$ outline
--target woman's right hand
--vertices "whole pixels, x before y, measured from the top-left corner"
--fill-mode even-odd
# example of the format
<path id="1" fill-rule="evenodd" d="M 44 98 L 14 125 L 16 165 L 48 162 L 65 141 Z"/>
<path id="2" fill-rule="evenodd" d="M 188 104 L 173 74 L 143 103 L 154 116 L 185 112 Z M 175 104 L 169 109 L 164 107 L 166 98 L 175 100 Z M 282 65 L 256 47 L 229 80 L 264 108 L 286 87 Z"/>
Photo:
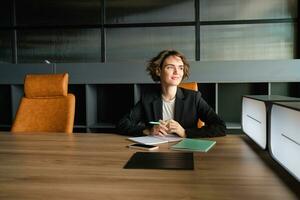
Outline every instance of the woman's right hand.
<path id="1" fill-rule="evenodd" d="M 153 126 L 150 131 L 150 135 L 156 135 L 163 136 L 169 134 L 167 133 L 168 131 L 167 123 L 162 120 L 159 120 L 160 124 L 156 125 Z"/>

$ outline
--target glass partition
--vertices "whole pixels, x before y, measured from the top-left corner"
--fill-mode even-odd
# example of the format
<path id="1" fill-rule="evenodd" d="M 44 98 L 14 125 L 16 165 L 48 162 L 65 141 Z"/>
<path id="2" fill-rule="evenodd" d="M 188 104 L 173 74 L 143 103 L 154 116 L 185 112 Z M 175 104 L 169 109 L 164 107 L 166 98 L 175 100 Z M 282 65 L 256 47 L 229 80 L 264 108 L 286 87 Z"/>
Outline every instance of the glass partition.
<path id="1" fill-rule="evenodd" d="M 201 40 L 201 60 L 256 60 L 260 59 L 264 60 L 269 59 L 293 59 L 295 56 L 296 43 L 295 45 L 295 34 L 294 32 L 295 28 L 293 23 L 271 23 L 269 24 L 253 24 L 231 25 L 221 25 L 201 26 L 201 30 L 200 34 Z"/>
<path id="2" fill-rule="evenodd" d="M 86 1 L 80 0 L 64 0 L 60 1 L 46 0 L 16 0 L 16 19 L 17 25 L 82 25 L 101 24 L 101 0 L 90 0 Z"/>
<path id="3" fill-rule="evenodd" d="M 126 61 L 135 60 L 146 61 L 155 56 L 159 52 L 164 49 L 175 49 L 182 52 L 186 55 L 188 59 L 193 60 L 195 59 L 195 40 L 194 27 L 190 26 L 185 27 L 155 27 L 133 28 L 112 28 L 106 30 L 106 41 L 107 61 Z M 123 38 L 126 36 L 126 39 Z"/>
<path id="4" fill-rule="evenodd" d="M 49 61 L 58 63 L 75 62 L 100 62 L 101 58 L 101 33 L 100 29 L 35 29 L 33 30 L 23 30 L 18 32 L 18 59 L 19 63 L 43 63 L 45 59 L 49 60 Z"/>
<path id="5" fill-rule="evenodd" d="M 235 20 L 242 20 L 265 19 L 269 19 L 292 18 L 297 18 L 297 7 L 298 1 L 296 0 L 243 0 L 200 0 L 200 21 L 212 21 Z"/>
<path id="6" fill-rule="evenodd" d="M 153 1 L 145 0 L 110 0 L 106 2 L 106 23 L 112 23 L 116 24 L 121 23 L 134 23 L 157 22 L 195 21 L 194 12 L 194 0 L 163 0 L 165 1 L 157 0 L 151 0 Z"/>

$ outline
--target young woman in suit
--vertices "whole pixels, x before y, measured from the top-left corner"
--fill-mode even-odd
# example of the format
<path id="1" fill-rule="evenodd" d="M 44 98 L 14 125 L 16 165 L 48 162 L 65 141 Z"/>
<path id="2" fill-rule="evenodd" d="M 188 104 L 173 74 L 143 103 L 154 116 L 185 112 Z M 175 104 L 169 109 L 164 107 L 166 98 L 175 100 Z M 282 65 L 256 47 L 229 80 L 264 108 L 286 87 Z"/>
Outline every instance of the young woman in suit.
<path id="1" fill-rule="evenodd" d="M 201 96 L 201 92 L 184 89 L 178 87 L 182 80 L 188 78 L 189 74 L 189 65 L 184 55 L 177 51 L 173 50 L 164 50 L 150 60 L 146 70 L 155 82 L 160 82 L 159 87 L 155 90 L 143 94 L 139 102 L 135 105 L 131 111 L 120 120 L 117 126 L 118 130 L 122 133 L 136 136 L 139 135 L 157 135 L 176 134 L 181 137 L 205 137 L 224 136 L 226 127 L 225 124 L 209 105 L 205 101 Z M 198 119 L 200 119 L 206 124 L 202 127 L 198 129 L 197 125 Z M 152 121 L 160 123 L 152 124 Z"/>

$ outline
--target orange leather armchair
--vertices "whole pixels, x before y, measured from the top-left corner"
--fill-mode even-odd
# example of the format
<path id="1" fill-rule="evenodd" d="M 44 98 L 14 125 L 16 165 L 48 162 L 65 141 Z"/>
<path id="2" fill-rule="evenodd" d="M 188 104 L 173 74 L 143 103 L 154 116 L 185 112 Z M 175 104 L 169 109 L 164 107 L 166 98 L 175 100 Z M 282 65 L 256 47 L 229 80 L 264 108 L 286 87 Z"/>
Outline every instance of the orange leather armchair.
<path id="1" fill-rule="evenodd" d="M 75 108 L 75 96 L 72 94 L 68 94 L 68 73 L 63 74 L 30 75 L 25 76 L 24 91 L 25 95 L 22 99 L 17 112 L 11 131 L 14 133 L 59 132 L 63 132 L 71 134 L 73 131 Z"/>
<path id="2" fill-rule="evenodd" d="M 197 91 L 198 91 L 198 84 L 195 82 L 183 82 L 179 84 L 179 87 L 186 89 Z M 200 127 L 204 126 L 204 122 L 199 119 L 197 124 L 198 128 L 202 128 Z"/>

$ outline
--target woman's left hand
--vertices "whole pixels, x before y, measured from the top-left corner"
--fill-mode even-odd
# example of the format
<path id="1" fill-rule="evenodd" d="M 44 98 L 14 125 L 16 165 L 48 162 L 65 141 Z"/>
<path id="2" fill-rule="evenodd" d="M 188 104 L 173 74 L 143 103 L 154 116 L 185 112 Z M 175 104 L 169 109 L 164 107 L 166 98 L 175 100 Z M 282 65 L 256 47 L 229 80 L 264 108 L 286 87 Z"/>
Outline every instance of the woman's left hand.
<path id="1" fill-rule="evenodd" d="M 172 119 L 173 120 L 168 120 L 167 123 L 168 133 L 175 133 L 179 136 L 184 138 L 186 137 L 185 130 L 178 122 Z"/>

